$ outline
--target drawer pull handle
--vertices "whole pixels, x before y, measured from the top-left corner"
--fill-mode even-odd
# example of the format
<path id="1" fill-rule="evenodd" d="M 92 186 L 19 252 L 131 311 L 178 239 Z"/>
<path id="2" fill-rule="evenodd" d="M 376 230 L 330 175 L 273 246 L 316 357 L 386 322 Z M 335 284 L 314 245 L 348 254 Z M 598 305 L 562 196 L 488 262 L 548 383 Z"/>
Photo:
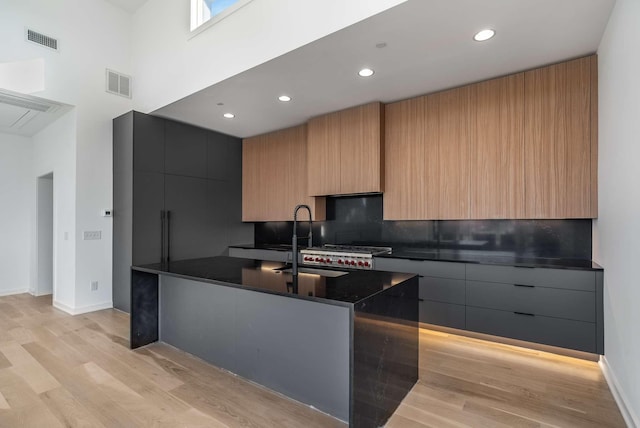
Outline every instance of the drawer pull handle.
<path id="1" fill-rule="evenodd" d="M 514 284 L 514 286 L 519 287 L 531 288 L 535 288 L 535 286 L 533 285 L 518 284 Z"/>
<path id="2" fill-rule="evenodd" d="M 418 275 L 419 278 L 424 278 L 424 275 Z"/>
<path id="3" fill-rule="evenodd" d="M 533 269 L 536 267 L 532 266 L 520 265 L 518 265 L 513 266 L 517 268 L 529 269 Z"/>
<path id="4" fill-rule="evenodd" d="M 421 298 L 419 298 L 418 301 L 420 302 L 424 302 L 425 300 Z"/>
<path id="5" fill-rule="evenodd" d="M 517 315 L 529 316 L 534 317 L 535 315 L 535 314 L 520 312 L 518 312 L 514 311 L 513 313 Z"/>

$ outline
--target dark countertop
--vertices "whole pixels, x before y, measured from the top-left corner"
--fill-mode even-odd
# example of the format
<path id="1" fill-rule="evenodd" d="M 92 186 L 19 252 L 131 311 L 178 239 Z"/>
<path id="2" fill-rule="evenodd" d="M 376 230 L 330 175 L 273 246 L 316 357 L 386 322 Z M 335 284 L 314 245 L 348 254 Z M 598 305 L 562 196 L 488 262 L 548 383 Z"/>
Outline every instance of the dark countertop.
<path id="1" fill-rule="evenodd" d="M 543 268 L 585 270 L 604 270 L 601 266 L 591 260 L 575 259 L 544 258 L 538 257 L 512 255 L 499 252 L 464 250 L 440 249 L 393 246 L 392 254 L 378 257 L 451 262 L 483 264 L 493 265 L 534 267 Z M 230 246 L 235 248 L 272 250 L 279 251 L 291 251 L 291 246 L 284 244 L 264 245 L 243 244 Z"/>
<path id="2" fill-rule="evenodd" d="M 349 306 L 374 295 L 414 276 L 410 274 L 370 271 L 352 271 L 337 269 L 330 270 L 348 272 L 347 275 L 333 278 L 312 274 L 299 274 L 298 279 L 299 286 L 296 294 L 291 286 L 292 274 L 273 270 L 287 266 L 285 263 L 219 256 L 215 257 L 177 261 L 172 262 L 168 265 L 156 264 L 133 266 L 132 269 L 145 272 L 170 275 L 204 282 L 221 283 L 231 286 L 251 290 L 344 306 Z"/>

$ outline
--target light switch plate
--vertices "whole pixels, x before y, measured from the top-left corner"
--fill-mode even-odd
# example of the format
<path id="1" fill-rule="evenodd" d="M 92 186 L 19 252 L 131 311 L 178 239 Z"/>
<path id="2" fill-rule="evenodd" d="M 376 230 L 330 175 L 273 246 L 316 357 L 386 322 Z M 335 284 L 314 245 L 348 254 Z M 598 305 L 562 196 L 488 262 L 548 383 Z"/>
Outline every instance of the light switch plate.
<path id="1" fill-rule="evenodd" d="M 83 238 L 85 240 L 100 240 L 101 238 L 101 231 L 84 231 Z"/>

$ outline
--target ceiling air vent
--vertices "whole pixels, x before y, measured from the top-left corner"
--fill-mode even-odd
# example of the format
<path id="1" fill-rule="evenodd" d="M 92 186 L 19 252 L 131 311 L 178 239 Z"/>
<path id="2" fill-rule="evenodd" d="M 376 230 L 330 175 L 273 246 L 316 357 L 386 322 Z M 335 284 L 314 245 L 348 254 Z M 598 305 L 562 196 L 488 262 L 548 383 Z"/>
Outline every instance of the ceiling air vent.
<path id="1" fill-rule="evenodd" d="M 11 91 L 0 89 L 0 104 L 6 104 L 25 109 L 51 113 L 57 110 L 61 105 L 47 100 L 27 95 L 19 94 Z"/>
<path id="2" fill-rule="evenodd" d="M 131 77 L 118 72 L 112 70 L 106 69 L 106 91 L 113 94 L 119 95 L 124 97 L 131 98 Z"/>
<path id="3" fill-rule="evenodd" d="M 54 38 L 35 31 L 31 29 L 26 29 L 26 39 L 31 42 L 48 48 L 53 50 L 58 51 L 58 40 Z"/>

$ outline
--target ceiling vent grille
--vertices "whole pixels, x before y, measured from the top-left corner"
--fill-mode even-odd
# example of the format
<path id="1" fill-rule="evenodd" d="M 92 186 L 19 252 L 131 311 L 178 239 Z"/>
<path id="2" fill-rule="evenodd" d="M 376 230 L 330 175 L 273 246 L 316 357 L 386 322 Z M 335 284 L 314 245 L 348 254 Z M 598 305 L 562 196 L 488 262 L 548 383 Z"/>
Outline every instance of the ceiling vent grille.
<path id="1" fill-rule="evenodd" d="M 113 94 L 119 95 L 124 97 L 131 98 L 131 77 L 118 72 L 112 70 L 106 69 L 106 91 Z"/>
<path id="2" fill-rule="evenodd" d="M 60 106 L 59 104 L 46 100 L 5 90 L 0 90 L 0 104 L 6 104 L 25 109 L 51 113 L 57 110 Z"/>
<path id="3" fill-rule="evenodd" d="M 26 39 L 31 42 L 48 48 L 53 50 L 58 51 L 58 40 L 54 38 L 35 31 L 31 29 L 26 29 Z"/>

